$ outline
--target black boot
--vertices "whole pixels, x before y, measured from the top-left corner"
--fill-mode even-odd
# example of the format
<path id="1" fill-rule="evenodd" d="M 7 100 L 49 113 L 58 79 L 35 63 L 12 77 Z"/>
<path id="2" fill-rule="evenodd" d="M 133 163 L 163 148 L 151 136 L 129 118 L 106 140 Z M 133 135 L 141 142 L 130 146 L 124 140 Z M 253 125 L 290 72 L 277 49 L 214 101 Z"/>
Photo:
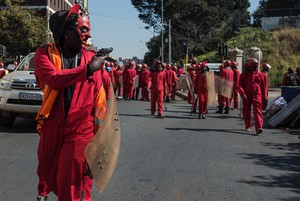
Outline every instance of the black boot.
<path id="1" fill-rule="evenodd" d="M 227 107 L 225 107 L 225 111 L 224 114 L 229 114 L 229 108 Z"/>
<path id="2" fill-rule="evenodd" d="M 37 201 L 47 201 L 47 196 L 43 196 L 39 195 L 37 198 Z"/>
<path id="3" fill-rule="evenodd" d="M 222 114 L 223 112 L 223 107 L 219 106 L 219 109 L 214 113 Z"/>

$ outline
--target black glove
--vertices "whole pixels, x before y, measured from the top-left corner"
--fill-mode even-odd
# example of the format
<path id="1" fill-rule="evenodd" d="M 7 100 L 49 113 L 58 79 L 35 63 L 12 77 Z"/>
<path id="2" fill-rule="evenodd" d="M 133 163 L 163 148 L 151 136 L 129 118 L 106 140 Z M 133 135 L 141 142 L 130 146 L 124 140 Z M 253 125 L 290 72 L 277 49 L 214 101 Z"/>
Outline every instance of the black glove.
<path id="1" fill-rule="evenodd" d="M 97 51 L 96 56 L 101 56 L 99 57 L 104 56 L 106 55 L 107 57 L 105 60 L 109 62 L 113 62 L 113 63 L 117 61 L 111 57 L 109 57 L 109 52 L 110 54 L 113 50 L 113 48 L 111 47 L 107 48 L 101 48 L 101 49 Z"/>
<path id="2" fill-rule="evenodd" d="M 91 71 L 92 72 L 94 72 L 101 69 L 103 66 L 107 57 L 109 56 L 106 55 L 104 56 L 94 56 L 90 62 L 88 63 L 90 64 L 88 64 Z"/>

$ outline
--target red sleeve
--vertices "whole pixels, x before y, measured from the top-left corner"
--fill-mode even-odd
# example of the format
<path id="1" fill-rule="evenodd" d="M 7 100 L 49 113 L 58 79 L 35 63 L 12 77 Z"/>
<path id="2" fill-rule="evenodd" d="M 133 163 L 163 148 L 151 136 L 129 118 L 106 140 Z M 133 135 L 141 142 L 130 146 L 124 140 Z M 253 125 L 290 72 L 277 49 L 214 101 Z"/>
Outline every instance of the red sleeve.
<path id="1" fill-rule="evenodd" d="M 35 69 L 35 74 L 37 78 L 37 79 L 41 80 L 46 84 L 52 88 L 56 90 L 61 90 L 71 86 L 79 82 L 87 80 L 87 64 L 78 66 L 78 67 L 70 69 L 63 69 L 59 71 L 57 69 L 54 65 L 49 59 L 47 51 L 47 48 L 39 48 L 35 53 L 34 59 Z"/>
<path id="2" fill-rule="evenodd" d="M 245 73 L 243 73 L 240 75 L 240 79 L 238 85 L 238 90 L 241 96 L 243 97 L 245 93 L 244 90 L 245 84 L 244 86 L 245 77 Z"/>

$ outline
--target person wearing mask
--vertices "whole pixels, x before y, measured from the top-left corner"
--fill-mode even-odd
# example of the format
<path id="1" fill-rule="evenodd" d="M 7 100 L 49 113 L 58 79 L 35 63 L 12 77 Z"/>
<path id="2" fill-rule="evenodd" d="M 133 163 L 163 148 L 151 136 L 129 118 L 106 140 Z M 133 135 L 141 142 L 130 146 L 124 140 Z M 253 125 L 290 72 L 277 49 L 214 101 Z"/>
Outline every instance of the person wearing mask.
<path id="1" fill-rule="evenodd" d="M 224 83 L 227 83 L 225 82 L 232 83 L 233 86 L 234 80 L 234 74 L 231 68 L 231 61 L 227 60 L 225 60 L 223 66 L 224 66 L 222 70 L 220 72 L 220 83 L 221 87 L 226 86 L 224 87 L 228 86 Z M 230 98 L 220 94 L 220 96 L 218 96 L 219 107 L 218 111 L 215 112 L 218 113 L 223 113 L 223 109 L 225 108 L 224 114 L 229 114 L 230 102 Z"/>
<path id="2" fill-rule="evenodd" d="M 268 75 L 270 68 L 271 70 L 271 65 L 267 63 L 263 63 L 262 66 L 262 71 L 261 71 L 263 76 L 264 82 L 265 84 L 263 89 L 262 90 L 262 109 L 265 110 L 267 106 L 268 100 L 268 94 L 269 86 Z M 266 97 L 267 99 L 264 98 Z"/>
<path id="3" fill-rule="evenodd" d="M 134 68 L 134 62 L 132 61 L 130 61 L 125 69 L 123 73 L 123 81 L 124 99 L 127 100 L 133 100 L 134 96 L 133 98 L 134 77 L 136 76 L 136 70 Z"/>
<path id="4" fill-rule="evenodd" d="M 152 72 L 151 73 L 151 115 L 154 115 L 156 110 L 156 106 L 157 104 L 158 117 L 160 118 L 164 118 L 165 116 L 163 113 L 163 106 L 164 96 L 166 92 L 167 83 L 166 79 L 166 75 L 162 68 L 162 65 L 160 61 L 156 61 L 154 65 L 155 70 Z"/>
<path id="5" fill-rule="evenodd" d="M 7 73 L 8 75 L 8 71 L 4 68 L 4 63 L 2 62 L 0 62 L 0 79 L 6 75 Z"/>
<path id="6" fill-rule="evenodd" d="M 86 50 L 83 46 L 85 39 L 85 35 L 89 35 L 90 27 L 83 26 L 81 22 L 83 17 L 87 17 L 78 4 L 75 4 L 69 11 L 65 10 L 57 11 L 50 17 L 49 26 L 55 41 L 48 44 L 36 50 L 34 58 L 36 80 L 41 89 L 44 93 L 44 100 L 36 118 L 38 123 L 37 130 L 40 135 L 38 150 L 38 165 L 37 172 L 39 177 L 37 201 L 43 201 L 47 200 L 47 194 L 52 191 L 57 197 L 57 201 L 66 201 L 91 200 L 92 179 L 85 174 L 89 171 L 84 152 L 85 147 L 92 139 L 104 119 L 106 112 L 106 98 L 102 80 L 101 70 L 108 55 L 96 57 L 94 52 Z"/>
<path id="7" fill-rule="evenodd" d="M 265 85 L 264 79 L 262 73 L 258 69 L 258 63 L 257 59 L 253 58 L 249 58 L 245 66 L 245 70 L 241 74 L 239 84 L 239 92 L 243 100 L 243 114 L 245 126 L 245 130 L 249 132 L 251 131 L 252 124 L 251 113 L 251 108 L 253 105 L 253 111 L 255 126 L 257 136 L 263 132 L 263 128 L 262 105 L 262 96 L 266 100 L 265 94 L 262 94 L 262 89 L 264 89 Z"/>
<path id="8" fill-rule="evenodd" d="M 238 108 L 238 85 L 240 77 L 240 73 L 238 69 L 238 63 L 234 61 L 232 61 L 231 64 L 232 69 L 233 73 L 234 82 L 233 91 L 233 98 L 232 98 L 233 100 L 234 110 L 237 110 Z"/>
<path id="9" fill-rule="evenodd" d="M 287 71 L 283 76 L 282 86 L 297 86 L 298 82 L 297 84 L 297 78 L 293 68 L 291 67 L 290 66 L 287 70 Z"/>
<path id="10" fill-rule="evenodd" d="M 199 113 L 198 118 L 201 119 L 206 119 L 205 115 L 207 111 L 208 96 L 207 83 L 206 78 L 206 74 L 209 70 L 209 67 L 205 65 L 205 62 L 204 65 L 198 70 L 197 75 L 195 81 L 195 93 L 197 94 L 198 100 L 198 111 Z"/>
<path id="11" fill-rule="evenodd" d="M 140 74 L 141 86 L 141 90 L 142 96 L 140 100 L 145 101 L 149 101 L 149 92 L 148 87 L 150 86 L 150 82 L 151 78 L 150 75 L 150 71 L 148 69 L 148 65 L 144 63 L 143 65 L 142 63 L 141 76 Z"/>
<path id="12" fill-rule="evenodd" d="M 123 69 L 121 65 L 118 65 L 115 75 L 116 88 L 115 93 L 115 94 L 119 95 L 117 96 L 120 100 L 122 98 L 123 88 L 122 75 L 123 77 Z"/>

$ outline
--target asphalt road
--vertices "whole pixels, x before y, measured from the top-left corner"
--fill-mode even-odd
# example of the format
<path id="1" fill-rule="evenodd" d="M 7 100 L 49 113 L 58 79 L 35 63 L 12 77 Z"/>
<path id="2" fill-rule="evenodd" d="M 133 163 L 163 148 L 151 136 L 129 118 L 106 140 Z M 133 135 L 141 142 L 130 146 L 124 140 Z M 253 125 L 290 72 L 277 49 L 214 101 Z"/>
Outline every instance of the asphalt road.
<path id="1" fill-rule="evenodd" d="M 161 119 L 150 115 L 150 103 L 138 101 L 118 101 L 121 125 L 121 144 L 119 160 L 114 174 L 103 193 L 99 194 L 93 188 L 93 200 L 110 201 L 300 201 L 300 162 L 299 157 L 300 145 L 297 133 L 293 133 L 278 129 L 273 129 L 265 123 L 263 135 L 255 136 L 253 131 L 249 133 L 245 132 L 243 121 L 238 115 L 238 111 L 231 111 L 229 115 L 215 114 L 216 106 L 211 106 L 206 120 L 199 120 L 195 114 L 190 115 L 190 106 L 184 101 L 179 101 L 167 105 L 166 119 Z M 39 138 L 35 131 L 35 123 L 31 120 L 18 119 L 13 129 L 0 127 L 0 201 L 31 201 L 36 200 L 36 186 L 38 179 L 36 174 L 37 156 L 36 151 Z M 48 200 L 52 201 L 56 200 L 54 195 L 50 194 Z"/>

